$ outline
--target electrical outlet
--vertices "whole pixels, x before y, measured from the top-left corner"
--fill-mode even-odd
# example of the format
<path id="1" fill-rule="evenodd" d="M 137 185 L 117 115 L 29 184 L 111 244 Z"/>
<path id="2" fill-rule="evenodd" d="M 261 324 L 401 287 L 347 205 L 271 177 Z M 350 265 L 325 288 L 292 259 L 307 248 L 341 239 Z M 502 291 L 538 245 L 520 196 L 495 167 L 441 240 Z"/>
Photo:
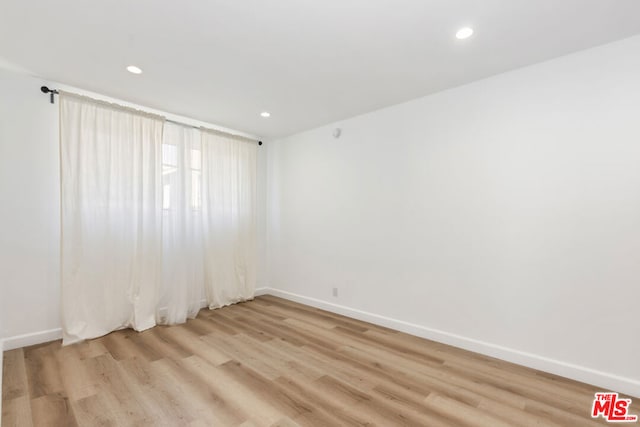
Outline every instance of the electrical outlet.
<path id="1" fill-rule="evenodd" d="M 333 297 L 338 297 L 338 288 L 336 287 L 334 287 L 332 291 Z"/>

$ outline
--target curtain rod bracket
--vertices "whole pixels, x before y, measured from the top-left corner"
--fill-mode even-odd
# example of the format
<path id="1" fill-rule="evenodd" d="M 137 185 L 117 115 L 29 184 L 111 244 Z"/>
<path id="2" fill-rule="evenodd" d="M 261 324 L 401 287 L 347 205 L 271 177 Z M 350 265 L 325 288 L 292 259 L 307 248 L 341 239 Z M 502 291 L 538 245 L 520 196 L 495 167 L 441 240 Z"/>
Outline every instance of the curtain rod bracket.
<path id="1" fill-rule="evenodd" d="M 50 100 L 51 104 L 54 104 L 54 95 L 59 94 L 59 91 L 54 89 L 50 89 L 46 86 L 43 86 L 40 88 L 43 93 L 49 93 L 50 95 Z"/>

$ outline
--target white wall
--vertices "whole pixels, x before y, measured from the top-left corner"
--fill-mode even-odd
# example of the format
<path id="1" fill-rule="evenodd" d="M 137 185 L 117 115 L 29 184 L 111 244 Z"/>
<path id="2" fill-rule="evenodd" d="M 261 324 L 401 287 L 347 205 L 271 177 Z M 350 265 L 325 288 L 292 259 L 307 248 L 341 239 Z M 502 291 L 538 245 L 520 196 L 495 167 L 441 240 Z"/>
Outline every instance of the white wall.
<path id="1" fill-rule="evenodd" d="M 58 328 L 60 324 L 59 287 L 59 196 L 57 108 L 53 107 L 39 89 L 41 81 L 27 76 L 0 70 L 0 285 L 2 296 L 0 303 L 1 327 L 0 338 Z"/>
<path id="2" fill-rule="evenodd" d="M 40 86 L 46 84 L 84 94 L 162 114 L 172 119 L 194 124 L 226 129 L 72 88 L 0 68 L 0 339 L 8 337 L 11 347 L 56 338 L 60 335 L 60 245 L 58 119 L 58 104 L 50 105 L 47 96 L 40 92 Z M 258 286 L 264 286 L 266 272 L 265 239 L 266 144 L 259 148 L 258 167 L 258 217 L 259 249 Z M 34 333 L 34 337 L 15 337 Z"/>
<path id="3" fill-rule="evenodd" d="M 269 152 L 269 285 L 282 295 L 389 325 L 497 356 L 640 396 L 640 81 L 640 36 L 508 73 L 296 135 L 271 144 Z M 341 139 L 331 137 L 335 126 L 344 130 Z M 332 287 L 339 287 L 339 298 L 332 298 Z"/>

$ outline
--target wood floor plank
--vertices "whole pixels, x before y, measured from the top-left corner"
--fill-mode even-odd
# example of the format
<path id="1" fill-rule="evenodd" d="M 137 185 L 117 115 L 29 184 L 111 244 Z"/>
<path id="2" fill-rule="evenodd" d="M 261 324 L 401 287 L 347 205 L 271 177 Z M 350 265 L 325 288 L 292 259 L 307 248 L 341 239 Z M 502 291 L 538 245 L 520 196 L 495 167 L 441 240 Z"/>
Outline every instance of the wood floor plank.
<path id="1" fill-rule="evenodd" d="M 236 427 L 377 426 L 594 426 L 607 424 L 605 420 L 589 417 L 595 392 L 605 390 L 460 349 L 272 296 L 261 296 L 251 301 L 215 310 L 202 310 L 197 317 L 181 325 L 156 327 L 140 333 L 130 330 L 117 331 L 100 338 L 62 348 L 60 341 L 4 352 L 2 426 L 223 426 Z M 630 413 L 640 414 L 640 399 L 634 399 Z"/>
<path id="2" fill-rule="evenodd" d="M 150 329 L 141 333 L 140 340 L 145 343 L 146 346 L 153 349 L 156 353 L 161 354 L 164 358 L 181 359 L 189 356 L 193 354 L 181 344 L 172 339 L 168 339 L 166 332 L 175 328 L 159 326 L 158 327 Z"/>
<path id="3" fill-rule="evenodd" d="M 23 395 L 12 399 L 4 399 L 4 395 L 3 397 L 1 425 L 7 427 L 33 427 L 31 404 L 28 395 Z"/>
<path id="4" fill-rule="evenodd" d="M 478 409 L 460 402 L 434 393 L 425 398 L 425 402 L 432 410 L 440 412 L 444 416 L 450 417 L 453 420 L 462 424 L 479 427 L 509 427 L 511 424 L 498 418 L 485 413 Z"/>
<path id="5" fill-rule="evenodd" d="M 112 358 L 119 361 L 138 356 L 139 357 L 144 357 L 141 350 L 131 339 L 131 330 L 121 330 L 116 333 L 112 333 L 97 339 L 97 341 L 103 345 L 108 351 Z"/>
<path id="6" fill-rule="evenodd" d="M 457 396 L 464 396 L 462 390 L 470 391 L 479 397 L 487 397 L 503 403 L 518 407 L 523 405 L 524 397 L 480 382 L 474 382 L 462 376 L 451 375 L 426 365 L 419 366 L 408 363 L 409 367 L 398 365 L 392 360 L 386 358 L 384 354 L 373 355 L 361 349 L 346 347 L 340 351 L 356 360 L 362 360 L 381 375 L 387 375 L 389 382 L 403 383 L 413 381 L 411 378 L 415 379 L 419 384 L 428 384 L 430 390 L 468 404 L 466 396 L 458 400 Z M 416 367 L 418 371 L 412 371 L 410 367 Z"/>
<path id="7" fill-rule="evenodd" d="M 143 400 L 135 393 L 139 388 L 134 388 L 137 384 L 127 381 L 125 377 L 121 366 L 118 360 L 114 359 L 110 354 L 106 354 L 85 360 L 87 372 L 94 378 L 96 386 L 102 396 L 102 400 L 105 404 L 105 410 L 116 413 L 117 424 L 125 423 L 125 425 L 152 425 L 157 421 L 154 413 L 151 408 L 146 407 Z"/>
<path id="8" fill-rule="evenodd" d="M 221 364 L 231 360 L 230 356 L 216 347 L 208 344 L 202 339 L 208 335 L 198 335 L 198 334 L 189 329 L 180 330 L 176 328 L 166 328 L 162 330 L 162 335 L 167 341 L 171 341 L 184 350 L 189 356 L 196 355 L 196 354 L 215 365 Z"/>
<path id="9" fill-rule="evenodd" d="M 25 366 L 25 362 L 23 349 L 15 349 L 4 353 L 3 364 L 3 374 L 2 395 L 3 399 L 9 400 L 28 395 L 28 384 Z"/>
<path id="10" fill-rule="evenodd" d="M 369 422 L 365 416 L 359 415 L 350 409 L 350 405 L 346 404 L 336 396 L 327 393 L 323 393 L 315 387 L 315 383 L 307 381 L 297 381 L 288 377 L 280 377 L 275 381 L 289 392 L 302 397 L 305 400 L 312 403 L 313 407 L 321 411 L 329 418 L 331 418 L 331 425 L 358 426 L 365 425 Z"/>
<path id="11" fill-rule="evenodd" d="M 154 362 L 151 367 L 152 372 L 164 382 L 166 386 L 173 388 L 176 395 L 181 397 L 182 400 L 177 399 L 178 403 L 182 402 L 182 408 L 185 413 L 192 414 L 193 418 L 203 421 L 207 425 L 213 426 L 218 425 L 236 425 L 237 418 L 233 415 L 227 417 L 224 412 L 218 410 L 220 390 L 214 389 L 210 392 L 208 383 L 202 377 L 202 373 L 200 369 L 196 372 L 188 369 L 185 365 L 186 361 L 194 357 L 194 356 L 185 359 L 181 359 L 177 361 L 169 359 Z"/>
<path id="12" fill-rule="evenodd" d="M 300 425 L 296 423 L 288 417 L 285 417 L 281 419 L 272 424 L 271 427 L 300 427 Z"/>
<path id="13" fill-rule="evenodd" d="M 77 354 L 80 360 L 82 360 L 106 354 L 108 351 L 104 345 L 98 340 L 91 340 L 77 343 L 73 346 L 74 350 Z"/>
<path id="14" fill-rule="evenodd" d="M 71 402 L 71 405 L 75 415 L 78 426 L 95 426 L 108 427 L 122 425 L 126 425 L 126 419 L 123 414 L 109 410 L 111 403 L 106 396 L 98 392 L 98 394 L 85 397 L 81 399 Z"/>
<path id="15" fill-rule="evenodd" d="M 99 392 L 93 374 L 88 371 L 86 367 L 86 360 L 91 359 L 82 357 L 87 354 L 84 350 L 81 345 L 72 345 L 60 349 L 55 355 L 60 371 L 60 376 L 66 393 L 71 401 L 79 400 L 93 395 Z M 101 356 L 107 353 L 102 353 Z"/>
<path id="16" fill-rule="evenodd" d="M 244 320 L 242 315 L 238 316 L 227 316 L 223 310 L 219 310 L 215 311 L 213 315 L 208 318 L 211 320 L 216 320 L 234 329 L 241 334 L 247 335 L 259 341 L 267 341 L 274 338 L 258 328 L 253 327 L 242 320 Z"/>
<path id="17" fill-rule="evenodd" d="M 225 417 L 232 419 L 237 423 L 249 421 L 260 426 L 270 425 L 282 417 L 282 413 L 259 396 L 260 390 L 254 390 L 227 373 L 222 367 L 213 366 L 198 356 L 194 356 L 180 361 L 180 365 L 193 376 L 199 378 L 199 384 L 205 386 L 214 396 L 223 396 L 225 404 L 219 408 L 221 412 L 229 412 Z M 217 406 L 220 402 L 214 402 Z"/>
<path id="18" fill-rule="evenodd" d="M 72 427 L 77 425 L 74 412 L 73 412 L 68 398 L 62 393 L 54 393 L 45 395 L 31 400 L 31 405 L 32 417 L 34 426 L 50 427 L 65 426 Z"/>
<path id="19" fill-rule="evenodd" d="M 64 387 L 60 375 L 60 370 L 54 353 L 62 347 L 58 341 L 51 344 L 28 347 L 24 349 L 25 366 L 27 374 L 29 389 L 29 394 L 32 399 L 62 391 Z"/>
<path id="20" fill-rule="evenodd" d="M 241 333 L 232 339 L 220 336 L 215 336 L 209 335 L 201 338 L 203 341 L 213 347 L 222 348 L 222 350 L 228 357 L 223 363 L 234 360 L 256 371 L 269 380 L 273 380 L 280 376 L 280 373 L 270 362 L 263 351 L 243 335 Z"/>
<path id="21" fill-rule="evenodd" d="M 323 376 L 324 372 L 303 360 L 298 359 L 293 355 L 289 353 L 280 345 L 281 341 L 275 339 L 267 343 L 264 342 L 258 347 L 251 337 L 238 336 L 238 340 L 244 340 L 245 348 L 250 349 L 250 352 L 264 361 L 269 366 L 269 370 L 275 370 L 277 376 L 283 376 L 298 380 L 313 381 Z M 251 344 L 255 345 L 252 349 Z"/>
<path id="22" fill-rule="evenodd" d="M 396 388 L 392 391 L 393 387 L 387 388 L 381 386 L 371 390 L 371 395 L 384 401 L 398 410 L 403 413 L 408 413 L 417 414 L 422 419 L 428 419 L 430 425 L 439 426 L 454 426 L 458 424 L 453 422 L 448 418 L 429 408 L 424 402 L 424 396 L 410 392 L 406 392 L 400 388 Z"/>
<path id="23" fill-rule="evenodd" d="M 303 414 L 313 412 L 313 406 L 301 399 L 292 393 L 288 392 L 281 387 L 270 381 L 259 373 L 237 361 L 231 361 L 222 365 L 220 368 L 236 381 L 242 384 L 260 397 L 260 399 L 265 401 L 280 411 L 284 415 L 294 419 Z"/>
<path id="24" fill-rule="evenodd" d="M 257 303 L 258 300 L 255 300 L 250 303 L 240 304 L 238 310 L 242 316 L 259 314 L 260 315 L 271 319 L 278 322 L 286 319 L 287 317 L 280 314 L 276 313 L 267 306 L 267 307 L 262 306 Z"/>

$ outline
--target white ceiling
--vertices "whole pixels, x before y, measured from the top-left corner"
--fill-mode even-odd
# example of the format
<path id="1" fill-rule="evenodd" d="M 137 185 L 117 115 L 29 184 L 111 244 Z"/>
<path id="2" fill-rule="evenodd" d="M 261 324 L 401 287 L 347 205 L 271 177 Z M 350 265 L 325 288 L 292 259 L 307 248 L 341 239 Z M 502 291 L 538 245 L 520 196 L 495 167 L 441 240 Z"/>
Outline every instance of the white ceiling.
<path id="1" fill-rule="evenodd" d="M 267 137 L 283 136 L 431 93 L 505 71 L 640 33 L 640 0 L 213 0 L 0 0 L 0 58 L 46 78 L 143 105 Z M 465 25 L 476 29 L 473 37 L 463 42 L 454 38 L 455 31 Z M 129 63 L 140 66 L 145 72 L 137 77 L 124 70 Z M 258 116 L 263 109 L 273 113 L 268 120 Z"/>

